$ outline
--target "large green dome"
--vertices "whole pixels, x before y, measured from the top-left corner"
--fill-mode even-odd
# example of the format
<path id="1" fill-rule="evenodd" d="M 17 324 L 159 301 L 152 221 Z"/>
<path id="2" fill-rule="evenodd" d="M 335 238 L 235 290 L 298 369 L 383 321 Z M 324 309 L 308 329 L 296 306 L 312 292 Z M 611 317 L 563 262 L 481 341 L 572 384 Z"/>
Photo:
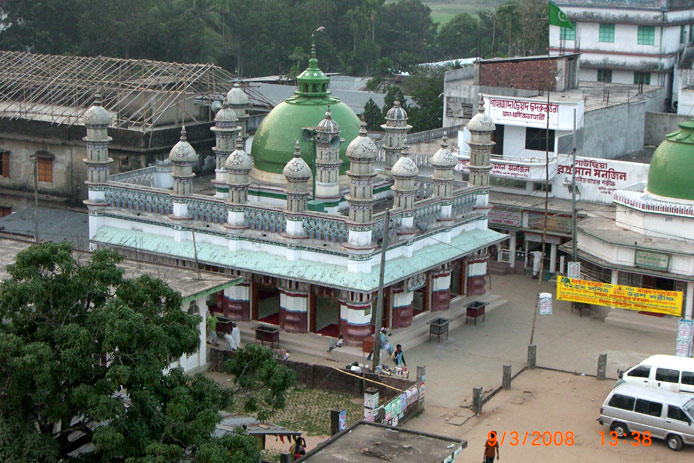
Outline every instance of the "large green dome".
<path id="1" fill-rule="evenodd" d="M 651 161 L 648 179 L 648 192 L 659 196 L 683 200 L 694 200 L 694 120 L 679 123 L 680 130 L 668 134 L 665 139 L 656 150 Z"/>
<path id="2" fill-rule="evenodd" d="M 330 96 L 327 87 L 329 79 L 318 67 L 313 48 L 308 68 L 297 78 L 298 88 L 294 95 L 275 107 L 263 120 L 255 133 L 251 149 L 251 153 L 254 159 L 254 171 L 261 171 L 252 173 L 257 178 L 276 179 L 277 174 L 281 175 L 286 163 L 293 158 L 295 142 L 299 140 L 303 160 L 313 169 L 313 143 L 302 140 L 302 129 L 306 127 L 315 127 L 323 120 L 329 104 L 333 119 L 340 125 L 340 137 L 345 140 L 340 144 L 340 157 L 343 162 L 340 168 L 340 174 L 344 174 L 349 169 L 349 162 L 345 154 L 347 146 L 358 134 L 361 122 L 351 108 L 336 98 Z"/>

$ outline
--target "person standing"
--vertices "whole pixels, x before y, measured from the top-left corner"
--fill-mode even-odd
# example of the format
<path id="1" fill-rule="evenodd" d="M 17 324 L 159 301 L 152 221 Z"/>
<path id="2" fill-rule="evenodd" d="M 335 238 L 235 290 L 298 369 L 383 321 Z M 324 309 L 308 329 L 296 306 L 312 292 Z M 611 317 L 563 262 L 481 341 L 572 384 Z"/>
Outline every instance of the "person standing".
<path id="1" fill-rule="evenodd" d="M 385 349 L 387 352 L 389 357 L 392 356 L 394 349 L 392 343 L 390 343 L 386 328 L 382 327 L 379 333 L 379 341 L 380 349 Z M 367 357 L 368 360 L 371 360 L 373 353 L 374 352 L 370 352 Z"/>
<path id="2" fill-rule="evenodd" d="M 404 357 L 404 353 L 403 353 L 401 344 L 397 344 L 395 351 L 392 354 L 392 358 L 393 362 L 396 367 L 406 367 L 407 365 Z"/>
<path id="3" fill-rule="evenodd" d="M 219 321 L 217 317 L 215 317 L 213 313 L 208 308 L 207 329 L 207 337 L 208 343 L 213 344 L 216 346 L 218 345 L 218 336 L 216 331 L 216 327 Z"/>
<path id="4" fill-rule="evenodd" d="M 227 333 L 224 337 L 229 350 L 233 351 L 237 350 L 240 346 L 240 330 L 237 326 L 235 322 L 231 322 L 231 329 L 229 329 Z"/>
<path id="5" fill-rule="evenodd" d="M 485 446 L 483 458 L 485 463 L 493 463 L 495 455 L 497 460 L 500 460 L 499 445 L 497 437 L 497 433 L 494 431 L 490 431 Z"/>
<path id="6" fill-rule="evenodd" d="M 534 279 L 538 279 L 538 273 L 539 273 L 543 256 L 543 252 L 539 250 L 538 250 L 528 253 L 532 256 L 533 260 L 532 267 L 533 274 L 532 278 Z"/>

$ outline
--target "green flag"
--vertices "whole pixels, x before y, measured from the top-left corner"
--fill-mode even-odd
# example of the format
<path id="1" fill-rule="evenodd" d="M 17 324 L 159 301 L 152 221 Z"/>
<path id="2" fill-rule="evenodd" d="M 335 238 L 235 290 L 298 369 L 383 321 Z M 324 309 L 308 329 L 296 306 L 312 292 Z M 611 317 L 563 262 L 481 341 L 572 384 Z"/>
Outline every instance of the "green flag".
<path id="1" fill-rule="evenodd" d="M 571 29 L 575 31 L 574 25 L 570 22 L 565 14 L 554 2 L 550 0 L 549 3 L 549 24 L 562 27 Z"/>

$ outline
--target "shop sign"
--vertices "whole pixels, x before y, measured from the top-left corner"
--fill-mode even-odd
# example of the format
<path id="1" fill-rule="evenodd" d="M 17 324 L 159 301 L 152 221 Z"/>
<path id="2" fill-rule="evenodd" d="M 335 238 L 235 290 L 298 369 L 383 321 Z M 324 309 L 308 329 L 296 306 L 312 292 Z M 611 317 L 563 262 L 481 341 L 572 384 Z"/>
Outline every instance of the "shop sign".
<path id="1" fill-rule="evenodd" d="M 635 261 L 634 263 L 636 267 L 642 267 L 647 268 L 667 271 L 669 267 L 670 255 L 662 253 L 640 250 L 636 250 L 635 255 Z"/>
<path id="2" fill-rule="evenodd" d="M 426 273 L 420 273 L 411 277 L 406 280 L 406 291 L 414 291 L 426 285 Z"/>
<path id="3" fill-rule="evenodd" d="M 549 121 L 549 129 L 560 130 L 571 130 L 573 126 L 573 110 L 576 109 L 576 120 L 581 127 L 583 119 L 584 107 L 584 102 L 550 102 L 518 97 L 484 95 L 485 105 L 485 111 L 494 122 L 506 125 L 523 126 L 541 128 L 546 128 Z"/>
<path id="4" fill-rule="evenodd" d="M 570 216 L 548 215 L 547 220 L 547 230 L 566 234 L 570 234 L 572 229 L 571 225 L 573 220 Z M 544 228 L 545 217 L 544 213 L 534 212 L 529 213 L 528 227 L 532 229 L 541 230 Z"/>
<path id="5" fill-rule="evenodd" d="M 508 209 L 502 209 L 495 207 L 489 211 L 488 220 L 490 224 L 497 225 L 515 227 L 520 227 L 522 223 L 522 212 Z"/>
<path id="6" fill-rule="evenodd" d="M 683 291 L 669 291 L 645 288 L 640 288 L 564 277 L 560 277 L 557 282 L 557 299 L 629 310 L 655 312 L 675 316 L 680 316 L 682 311 Z"/>

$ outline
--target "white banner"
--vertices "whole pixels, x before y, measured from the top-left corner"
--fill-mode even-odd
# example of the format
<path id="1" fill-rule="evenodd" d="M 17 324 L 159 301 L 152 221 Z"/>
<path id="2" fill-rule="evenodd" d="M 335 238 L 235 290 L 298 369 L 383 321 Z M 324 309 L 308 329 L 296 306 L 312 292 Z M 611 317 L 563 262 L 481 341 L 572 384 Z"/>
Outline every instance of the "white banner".
<path id="1" fill-rule="evenodd" d="M 573 130 L 573 109 L 576 109 L 577 128 L 581 128 L 583 124 L 584 106 L 583 101 L 566 101 L 558 102 L 550 100 L 549 105 L 546 100 L 502 96 L 484 95 L 485 105 L 485 111 L 495 123 L 506 125 L 546 128 L 549 118 L 549 128 L 555 130 Z"/>
<path id="2" fill-rule="evenodd" d="M 648 176 L 649 164 L 613 160 L 597 158 L 576 157 L 576 184 L 578 188 L 577 200 L 606 203 L 612 202 L 614 192 L 638 183 L 647 181 Z M 570 155 L 559 154 L 558 159 L 557 177 L 554 179 L 552 191 L 556 197 L 564 199 L 571 199 L 571 192 L 568 187 L 572 180 L 572 159 Z"/>

